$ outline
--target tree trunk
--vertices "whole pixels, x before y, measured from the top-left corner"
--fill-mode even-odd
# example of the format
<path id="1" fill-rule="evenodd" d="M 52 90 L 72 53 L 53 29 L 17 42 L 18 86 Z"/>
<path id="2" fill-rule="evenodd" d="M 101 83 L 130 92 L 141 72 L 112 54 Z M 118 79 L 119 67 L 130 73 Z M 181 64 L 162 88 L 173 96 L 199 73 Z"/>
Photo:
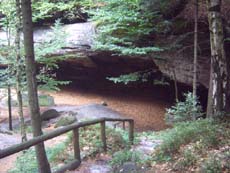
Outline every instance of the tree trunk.
<path id="1" fill-rule="evenodd" d="M 175 99 L 177 103 L 179 101 L 178 90 L 177 79 L 176 75 L 175 68 L 173 68 L 173 77 L 174 83 L 175 95 Z"/>
<path id="2" fill-rule="evenodd" d="M 227 84 L 225 92 L 226 97 L 226 101 L 225 110 L 228 115 L 230 115 L 230 57 L 228 56 L 226 56 L 227 71 L 227 81 L 226 86 Z"/>
<path id="3" fill-rule="evenodd" d="M 13 130 L 12 123 L 12 114 L 11 99 L 11 92 L 10 77 L 10 65 L 8 65 L 7 70 L 8 79 L 7 79 L 8 81 L 7 82 L 8 102 L 8 107 L 9 123 L 9 130 Z M 7 43 L 9 49 L 11 45 L 11 30 L 9 26 L 8 24 L 6 28 L 7 28 L 6 36 L 7 34 Z"/>
<path id="4" fill-rule="evenodd" d="M 20 122 L 20 126 L 22 142 L 27 141 L 26 130 L 26 126 L 24 120 L 23 109 L 22 92 L 21 94 L 22 89 L 21 80 L 22 74 L 22 70 L 21 66 L 22 66 L 20 51 L 21 49 L 20 44 L 20 40 L 21 22 L 21 5 L 20 0 L 16 0 L 16 4 L 15 2 L 16 8 L 16 17 L 17 15 L 16 24 L 16 30 L 15 43 L 16 61 L 16 88 L 17 94 L 18 110 Z"/>
<path id="5" fill-rule="evenodd" d="M 224 112 L 228 111 L 229 99 L 230 95 L 229 94 L 229 71 L 230 65 L 225 54 L 224 45 L 224 37 L 222 20 L 221 15 L 221 0 L 207 0 L 208 12 L 209 25 L 210 33 L 211 55 L 211 65 L 210 84 L 210 90 L 211 88 L 210 94 L 208 100 L 209 109 L 207 111 L 207 115 L 210 117 L 216 116 L 221 114 Z"/>
<path id="6" fill-rule="evenodd" d="M 9 120 L 9 130 L 13 130 L 12 123 L 12 116 L 11 101 L 11 88 L 9 84 L 8 86 L 8 106 Z"/>
<path id="7" fill-rule="evenodd" d="M 197 52 L 198 48 L 198 10 L 199 6 L 198 4 L 198 0 L 195 0 L 195 20 L 194 35 L 194 61 L 193 66 L 194 64 L 193 71 L 193 95 L 195 99 L 197 96 L 197 62 L 198 50 Z"/>
<path id="8" fill-rule="evenodd" d="M 34 51 L 33 32 L 32 15 L 31 4 L 31 0 L 22 0 L 22 15 L 24 39 L 24 43 L 26 58 L 26 69 L 27 81 L 28 93 L 29 103 L 31 118 L 32 122 L 33 134 L 34 137 L 42 135 L 41 122 L 37 90 L 36 75 L 35 62 Z M 38 169 L 39 173 L 51 173 L 49 162 L 48 162 L 44 145 L 44 143 L 39 143 L 41 144 L 36 145 L 35 149 L 36 151 L 36 156 L 38 164 Z"/>

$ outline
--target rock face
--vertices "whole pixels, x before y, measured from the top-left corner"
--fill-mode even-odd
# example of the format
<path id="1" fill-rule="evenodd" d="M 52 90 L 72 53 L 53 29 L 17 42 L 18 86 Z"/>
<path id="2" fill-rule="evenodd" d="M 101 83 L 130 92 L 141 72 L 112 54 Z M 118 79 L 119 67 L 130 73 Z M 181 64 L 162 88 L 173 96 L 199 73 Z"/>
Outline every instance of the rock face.
<path id="1" fill-rule="evenodd" d="M 115 77 L 120 75 L 148 69 L 153 69 L 159 73 L 172 79 L 175 71 L 177 81 L 192 86 L 193 70 L 192 64 L 193 58 L 192 49 L 186 49 L 183 51 L 169 51 L 161 53 L 158 55 L 153 55 L 153 57 L 161 57 L 160 58 L 154 58 L 154 61 L 148 57 L 137 57 L 121 56 L 115 55 L 111 52 L 95 51 L 91 49 L 93 43 L 93 39 L 95 35 L 95 25 L 91 22 L 84 22 L 86 23 L 81 23 L 65 25 L 61 28 L 66 34 L 66 46 L 52 53 L 48 58 L 57 57 L 68 57 L 66 60 L 59 63 L 59 68 L 56 73 L 58 80 L 66 80 L 73 81 L 73 83 L 77 85 L 92 86 L 92 84 L 103 83 L 109 83 L 106 79 L 108 77 Z M 201 45 L 206 45 L 200 48 L 208 50 L 200 55 L 198 59 L 199 63 L 198 71 L 199 71 L 198 83 L 208 88 L 210 59 L 208 54 L 210 47 L 208 43 L 208 34 L 199 36 Z M 35 42 L 42 42 L 45 40 L 49 39 L 49 34 L 53 32 L 50 27 L 40 27 L 35 29 L 34 34 Z M 179 36 L 182 33 L 178 33 L 179 35 L 174 35 L 174 39 L 163 38 L 161 39 L 170 44 L 174 43 Z M 182 45 L 186 47 L 193 44 L 191 40 L 193 40 L 192 35 L 184 41 L 188 44 Z M 5 37 L 3 33 L 0 33 L 1 38 Z M 172 30 L 181 30 L 181 28 L 175 28 Z M 207 44 L 204 44 L 203 41 L 207 42 Z M 206 30 L 209 29 L 205 25 Z"/>
<path id="2" fill-rule="evenodd" d="M 175 52 L 172 52 L 168 53 L 164 53 L 160 55 L 164 58 L 160 59 L 157 59 L 154 61 L 159 68 L 159 69 L 164 75 L 170 77 L 168 78 L 174 79 L 174 73 L 175 71 L 175 76 L 178 82 L 186 84 L 192 86 L 193 78 L 193 55 L 189 55 L 188 53 L 184 53 L 178 54 Z M 198 67 L 197 65 L 198 72 L 198 76 L 197 74 L 198 80 L 198 85 L 201 85 L 207 88 L 209 87 L 209 78 L 210 64 L 210 60 L 206 57 L 199 57 L 198 60 Z"/>
<path id="3" fill-rule="evenodd" d="M 76 23 L 74 24 L 62 25 L 61 29 L 65 34 L 66 32 L 66 38 L 62 38 L 66 40 L 62 40 L 65 41 L 66 41 L 66 47 L 72 49 L 86 46 L 87 47 L 91 46 L 93 42 L 93 40 L 95 33 L 95 27 L 93 23 L 91 22 L 86 22 L 84 23 Z M 49 26 L 44 26 L 42 27 L 36 27 L 34 30 L 34 39 L 35 43 L 38 42 L 44 42 L 44 40 L 48 40 L 52 33 L 53 32 L 51 27 Z M 65 48 L 61 50 L 62 51 L 66 50 L 65 49 Z"/>
<path id="4" fill-rule="evenodd" d="M 143 70 L 149 69 L 153 69 L 173 80 L 173 73 L 175 72 L 177 81 L 188 85 L 192 85 L 193 71 L 193 65 L 192 67 L 193 58 L 192 49 L 179 52 L 173 51 L 164 52 L 154 56 L 161 58 L 154 58 L 154 61 L 148 57 L 137 57 L 121 56 L 115 55 L 111 52 L 95 51 L 91 50 L 91 48 L 95 34 L 95 28 L 94 24 L 90 22 L 85 23 L 82 23 L 66 25 L 63 26 L 63 31 L 67 33 L 66 42 L 67 43 L 66 47 L 53 53 L 50 57 L 66 56 L 70 57 L 59 63 L 59 67 L 57 74 L 58 79 L 63 80 L 69 80 L 78 85 L 92 85 L 92 83 L 107 83 L 106 77 L 112 77 Z M 203 86 L 208 87 L 210 65 L 209 56 L 201 54 L 203 55 L 198 58 L 199 63 L 198 70 L 199 74 L 198 83 Z M 53 31 L 49 28 L 41 27 L 35 29 L 34 36 L 36 42 L 41 42 Z M 172 43 L 176 40 L 169 38 L 166 42 Z M 206 34 L 206 40 L 208 37 Z M 188 38 L 192 40 L 192 37 Z M 206 48 L 210 45 L 208 44 Z M 175 36 L 176 39 L 178 36 Z"/>

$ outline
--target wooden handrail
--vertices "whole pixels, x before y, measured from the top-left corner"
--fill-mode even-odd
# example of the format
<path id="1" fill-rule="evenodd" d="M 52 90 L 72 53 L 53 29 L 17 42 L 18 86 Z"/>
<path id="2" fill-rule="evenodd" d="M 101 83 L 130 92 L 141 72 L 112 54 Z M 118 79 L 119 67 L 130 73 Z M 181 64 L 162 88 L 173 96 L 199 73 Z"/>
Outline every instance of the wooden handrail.
<path id="1" fill-rule="evenodd" d="M 17 144 L 2 150 L 0 150 L 0 159 L 16 153 L 24 150 L 36 145 L 40 143 L 58 136 L 68 132 L 72 130 L 73 132 L 73 143 L 75 162 L 73 162 L 77 166 L 73 166 L 74 164 L 70 164 L 69 168 L 67 165 L 66 165 L 57 172 L 65 172 L 60 170 L 69 170 L 79 166 L 78 161 L 80 164 L 81 160 L 80 152 L 79 137 L 79 128 L 88 126 L 100 123 L 101 125 L 101 136 L 104 152 L 107 148 L 106 144 L 106 140 L 105 123 L 108 122 L 113 122 L 117 121 L 122 122 L 129 122 L 129 138 L 130 144 L 133 144 L 134 136 L 134 121 L 133 119 L 123 118 L 100 118 L 98 119 L 97 119 L 81 122 L 76 123 L 60 128 L 48 133 L 34 138 L 20 144 Z"/>

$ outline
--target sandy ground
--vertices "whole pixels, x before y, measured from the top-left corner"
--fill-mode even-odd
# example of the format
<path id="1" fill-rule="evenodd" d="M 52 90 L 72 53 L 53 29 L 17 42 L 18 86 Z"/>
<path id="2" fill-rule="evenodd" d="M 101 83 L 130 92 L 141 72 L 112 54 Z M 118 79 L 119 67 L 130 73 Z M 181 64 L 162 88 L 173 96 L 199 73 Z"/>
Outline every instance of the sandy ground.
<path id="1" fill-rule="evenodd" d="M 96 92 L 72 89 L 66 89 L 59 92 L 52 92 L 48 94 L 52 95 L 55 99 L 55 103 L 58 105 L 81 105 L 95 103 L 99 103 L 99 104 L 103 102 L 107 103 L 109 107 L 118 112 L 134 119 L 135 121 L 135 127 L 138 131 L 155 130 L 161 130 L 166 128 L 164 121 L 165 108 L 170 105 L 166 102 L 162 101 L 147 94 L 142 94 L 140 90 L 140 93 L 130 93 L 118 92 L 112 93 L 110 90 L 109 92 L 105 91 L 100 91 Z"/>
<path id="2" fill-rule="evenodd" d="M 100 104 L 104 102 L 108 104 L 108 107 L 122 114 L 135 120 L 135 126 L 136 130 L 140 131 L 153 130 L 161 130 L 166 128 L 164 121 L 165 108 L 170 106 L 167 102 L 155 97 L 144 91 L 136 91 L 132 92 L 126 91 L 119 91 L 85 90 L 73 88 L 68 88 L 61 91 L 55 92 L 47 92 L 54 97 L 56 105 L 76 105 L 76 106 L 96 103 Z M 3 122 L 6 124 L 8 117 L 8 112 L 6 108 L 0 108 L 0 123 Z M 17 112 L 17 108 L 13 108 L 13 119 L 18 119 Z M 25 107 L 24 111 L 25 117 L 29 115 L 29 111 Z M 41 108 L 41 111 L 45 110 L 47 108 Z"/>

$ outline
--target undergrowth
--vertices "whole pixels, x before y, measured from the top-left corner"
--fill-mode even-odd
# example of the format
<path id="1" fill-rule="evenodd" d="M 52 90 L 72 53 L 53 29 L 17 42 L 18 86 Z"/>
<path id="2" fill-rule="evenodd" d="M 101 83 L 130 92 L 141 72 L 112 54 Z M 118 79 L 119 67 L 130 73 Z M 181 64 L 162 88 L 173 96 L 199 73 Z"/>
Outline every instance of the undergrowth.
<path id="1" fill-rule="evenodd" d="M 216 120 L 206 119 L 190 122 L 185 122 L 176 124 L 173 128 L 158 133 L 152 134 L 152 138 L 158 139 L 162 139 L 162 144 L 158 146 L 154 153 L 152 155 L 152 161 L 153 165 L 167 165 L 168 169 L 170 168 L 172 170 L 170 172 L 182 171 L 187 172 L 195 171 L 205 173 L 219 173 L 226 171 L 230 171 L 230 167 L 228 166 L 230 162 L 230 156 L 229 158 L 230 148 L 229 146 L 230 142 L 230 131 L 229 124 L 225 122 L 221 122 Z"/>
<path id="2" fill-rule="evenodd" d="M 34 148 L 30 148 L 18 156 L 15 165 L 15 167 L 8 172 L 11 173 L 33 173 L 31 172 L 35 173 L 38 172 L 36 158 L 36 156 Z M 63 153 L 66 148 L 70 142 L 70 137 L 66 137 L 68 138 L 63 142 L 61 142 L 52 147 L 47 148 L 46 151 L 48 159 L 52 166 L 56 164 L 52 164 L 58 160 L 60 160 L 63 155 L 59 153 Z M 54 169 L 58 168 L 55 165 Z M 70 136 L 69 134 L 68 136 Z"/>
<path id="3" fill-rule="evenodd" d="M 79 131 L 80 139 L 81 157 L 85 158 L 90 157 L 94 157 L 99 153 L 103 152 L 102 148 L 102 144 L 100 136 L 100 125 L 89 126 L 84 128 L 80 128 L 80 133 Z M 73 137 L 71 132 L 69 132 L 65 141 L 59 143 L 53 147 L 50 147 L 46 149 L 47 156 L 53 170 L 58 169 L 58 165 L 74 160 L 73 151 L 72 139 Z M 110 128 L 106 128 L 107 144 L 108 150 L 107 148 L 109 154 L 112 154 L 122 149 L 126 149 L 130 146 L 128 138 L 128 133 L 122 130 L 115 130 Z M 38 172 L 34 148 L 32 148 L 27 150 L 18 157 L 16 161 L 14 169 L 10 170 L 9 173 L 34 173 Z"/>
<path id="4" fill-rule="evenodd" d="M 92 125 L 94 126 L 89 126 L 84 128 L 80 128 L 80 145 L 81 149 L 85 155 L 90 157 L 95 155 L 100 152 L 103 152 L 102 143 L 102 141 L 100 135 L 100 125 Z M 112 154 L 117 151 L 118 151 L 127 147 L 129 147 L 128 133 L 125 131 L 121 130 L 117 130 L 110 128 L 106 128 L 106 135 L 107 149 L 108 153 Z"/>

